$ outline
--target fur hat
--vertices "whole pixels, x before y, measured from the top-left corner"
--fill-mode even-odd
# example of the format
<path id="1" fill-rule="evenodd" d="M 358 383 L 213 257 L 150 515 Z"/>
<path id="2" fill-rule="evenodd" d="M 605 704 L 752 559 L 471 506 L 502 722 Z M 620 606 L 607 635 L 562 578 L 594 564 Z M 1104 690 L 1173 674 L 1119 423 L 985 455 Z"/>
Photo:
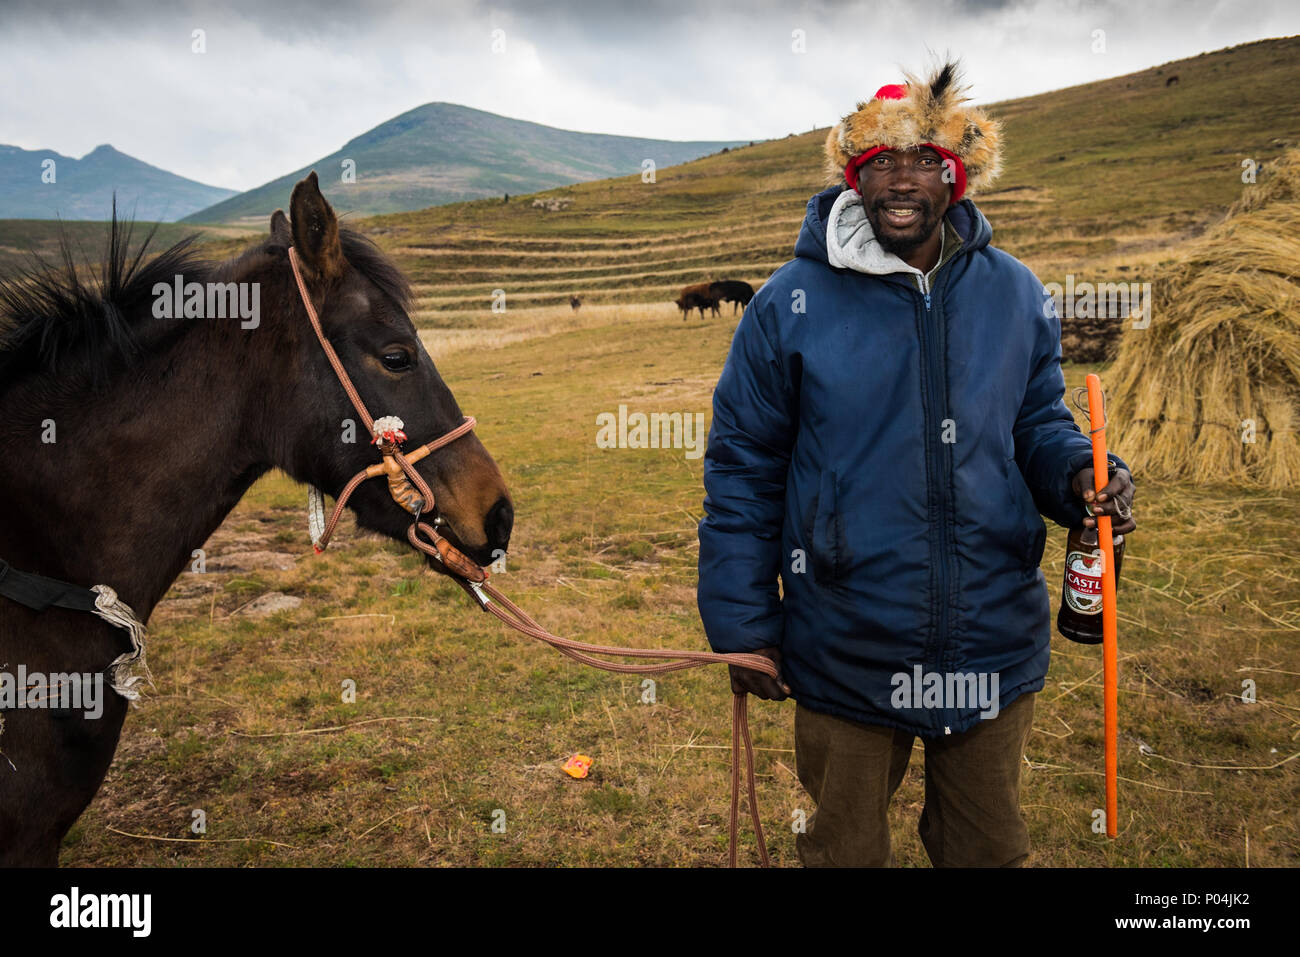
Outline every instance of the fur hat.
<path id="1" fill-rule="evenodd" d="M 989 187 L 1001 170 L 1000 124 L 975 107 L 962 106 L 969 100 L 956 62 L 944 63 L 926 82 L 907 72 L 905 85 L 884 86 L 871 101 L 859 102 L 855 112 L 848 114 L 830 130 L 824 145 L 829 182 L 845 177 L 856 188 L 848 166 L 855 158 L 881 147 L 900 150 L 928 146 L 959 159 L 964 178 L 973 191 Z M 954 189 L 953 202 L 960 198 L 960 189 Z"/>

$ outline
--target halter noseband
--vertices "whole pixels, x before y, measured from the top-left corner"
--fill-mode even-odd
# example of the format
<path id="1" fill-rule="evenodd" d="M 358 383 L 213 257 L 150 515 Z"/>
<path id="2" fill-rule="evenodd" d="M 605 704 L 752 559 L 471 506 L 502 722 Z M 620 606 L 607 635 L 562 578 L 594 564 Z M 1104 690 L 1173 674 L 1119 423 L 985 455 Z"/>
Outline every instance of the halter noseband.
<path id="1" fill-rule="evenodd" d="M 419 521 L 421 514 L 434 511 L 435 501 L 431 488 L 414 467 L 414 463 L 471 431 L 476 425 L 475 417 L 465 416 L 461 424 L 434 440 L 404 454 L 399 447 L 406 440 L 402 420 L 394 416 L 373 419 L 325 334 L 303 279 L 296 250 L 290 245 L 288 256 L 301 299 L 318 340 L 340 383 L 379 449 L 381 460 L 353 476 L 338 497 L 332 515 L 312 542 L 318 555 L 326 548 L 348 498 L 363 481 L 383 475 L 387 478 L 390 495 L 398 505 L 416 517 L 407 532 L 408 539 L 415 548 L 438 559 L 467 585 L 470 592 L 483 604 L 487 599 L 476 586 L 488 580 L 489 571 L 471 560 L 427 523 Z"/>

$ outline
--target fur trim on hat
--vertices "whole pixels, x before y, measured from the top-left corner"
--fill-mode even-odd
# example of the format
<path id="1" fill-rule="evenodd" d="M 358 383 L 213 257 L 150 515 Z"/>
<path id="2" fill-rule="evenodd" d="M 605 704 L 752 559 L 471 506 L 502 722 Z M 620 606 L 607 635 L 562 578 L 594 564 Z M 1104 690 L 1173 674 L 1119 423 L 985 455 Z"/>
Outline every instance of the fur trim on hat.
<path id="1" fill-rule="evenodd" d="M 826 164 L 830 183 L 842 180 L 846 165 L 855 157 L 876 146 L 886 145 L 895 150 L 911 149 L 929 143 L 950 151 L 960 158 L 965 168 L 969 190 L 988 188 L 1001 171 L 1000 124 L 975 107 L 963 106 L 968 100 L 957 63 L 948 61 L 926 81 L 905 72 L 908 95 L 901 99 L 874 99 L 858 103 L 856 111 L 847 115 L 829 131 L 825 144 Z"/>

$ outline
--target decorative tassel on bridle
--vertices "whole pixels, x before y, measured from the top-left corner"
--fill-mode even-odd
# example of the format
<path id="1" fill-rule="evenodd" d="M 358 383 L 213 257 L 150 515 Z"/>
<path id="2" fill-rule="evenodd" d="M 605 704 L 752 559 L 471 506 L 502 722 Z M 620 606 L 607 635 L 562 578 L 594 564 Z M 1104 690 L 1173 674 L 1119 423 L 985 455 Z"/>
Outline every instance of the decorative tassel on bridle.
<path id="1" fill-rule="evenodd" d="M 363 481 L 383 475 L 387 478 L 389 493 L 393 500 L 416 519 L 411 529 L 432 530 L 429 525 L 420 522 L 421 515 L 430 510 L 433 501 L 431 491 L 427 497 L 412 479 L 413 465 L 437 449 L 472 430 L 477 422 L 472 416 L 465 417 L 461 425 L 439 438 L 408 453 L 401 452 L 400 443 L 406 440 L 402 420 L 395 416 L 385 416 L 374 420 L 372 444 L 377 445 L 381 456 L 381 461 L 360 472 L 349 481 L 338 497 L 332 514 L 326 519 L 323 492 L 315 486 L 309 486 L 308 503 L 308 526 L 314 550 L 319 555 L 326 547 L 348 498 Z M 478 568 L 434 531 L 432 535 L 439 559 L 462 571 Z M 446 524 L 442 517 L 436 515 L 431 518 L 434 526 Z M 472 579 L 481 580 L 477 575 L 469 574 Z"/>
<path id="2" fill-rule="evenodd" d="M 407 436 L 403 430 L 404 422 L 396 416 L 385 416 L 375 420 L 373 428 L 374 438 L 371 443 L 378 446 L 382 457 L 383 470 L 387 480 L 389 492 L 394 501 L 409 513 L 418 517 L 424 511 L 425 502 L 406 475 L 402 466 L 395 458 Z"/>

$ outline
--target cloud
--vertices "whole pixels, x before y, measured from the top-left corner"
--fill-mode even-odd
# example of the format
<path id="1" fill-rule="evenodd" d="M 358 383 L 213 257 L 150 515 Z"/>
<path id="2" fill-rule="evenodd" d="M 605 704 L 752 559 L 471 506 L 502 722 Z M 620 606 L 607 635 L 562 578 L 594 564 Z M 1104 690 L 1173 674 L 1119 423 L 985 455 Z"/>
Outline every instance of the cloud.
<path id="1" fill-rule="evenodd" d="M 447 2 L 324 0 L 229 0 L 218 4 L 181 0 L 160 11 L 144 0 L 86 0 L 54 6 L 32 0 L 7 0 L 0 38 L 0 59 L 12 81 L 0 87 L 0 142 L 79 155 L 105 142 L 155 165 L 215 185 L 249 189 L 330 152 L 372 127 L 422 103 L 441 100 L 570 129 L 669 139 L 752 139 L 777 137 L 831 123 L 883 83 L 896 81 L 902 66 L 924 66 L 931 51 L 961 54 L 977 101 L 988 102 L 1082 83 L 1240 42 L 1300 32 L 1300 11 L 1284 0 L 1240 4 L 1163 0 L 1138 7 L 1109 0 L 1020 0 L 960 4 L 951 0 L 791 3 L 763 0 L 741 7 L 648 0 L 616 6 L 602 0 Z M 205 30 L 206 53 L 192 53 L 192 32 Z M 1105 30 L 1106 53 L 1093 52 L 1095 30 Z"/>

